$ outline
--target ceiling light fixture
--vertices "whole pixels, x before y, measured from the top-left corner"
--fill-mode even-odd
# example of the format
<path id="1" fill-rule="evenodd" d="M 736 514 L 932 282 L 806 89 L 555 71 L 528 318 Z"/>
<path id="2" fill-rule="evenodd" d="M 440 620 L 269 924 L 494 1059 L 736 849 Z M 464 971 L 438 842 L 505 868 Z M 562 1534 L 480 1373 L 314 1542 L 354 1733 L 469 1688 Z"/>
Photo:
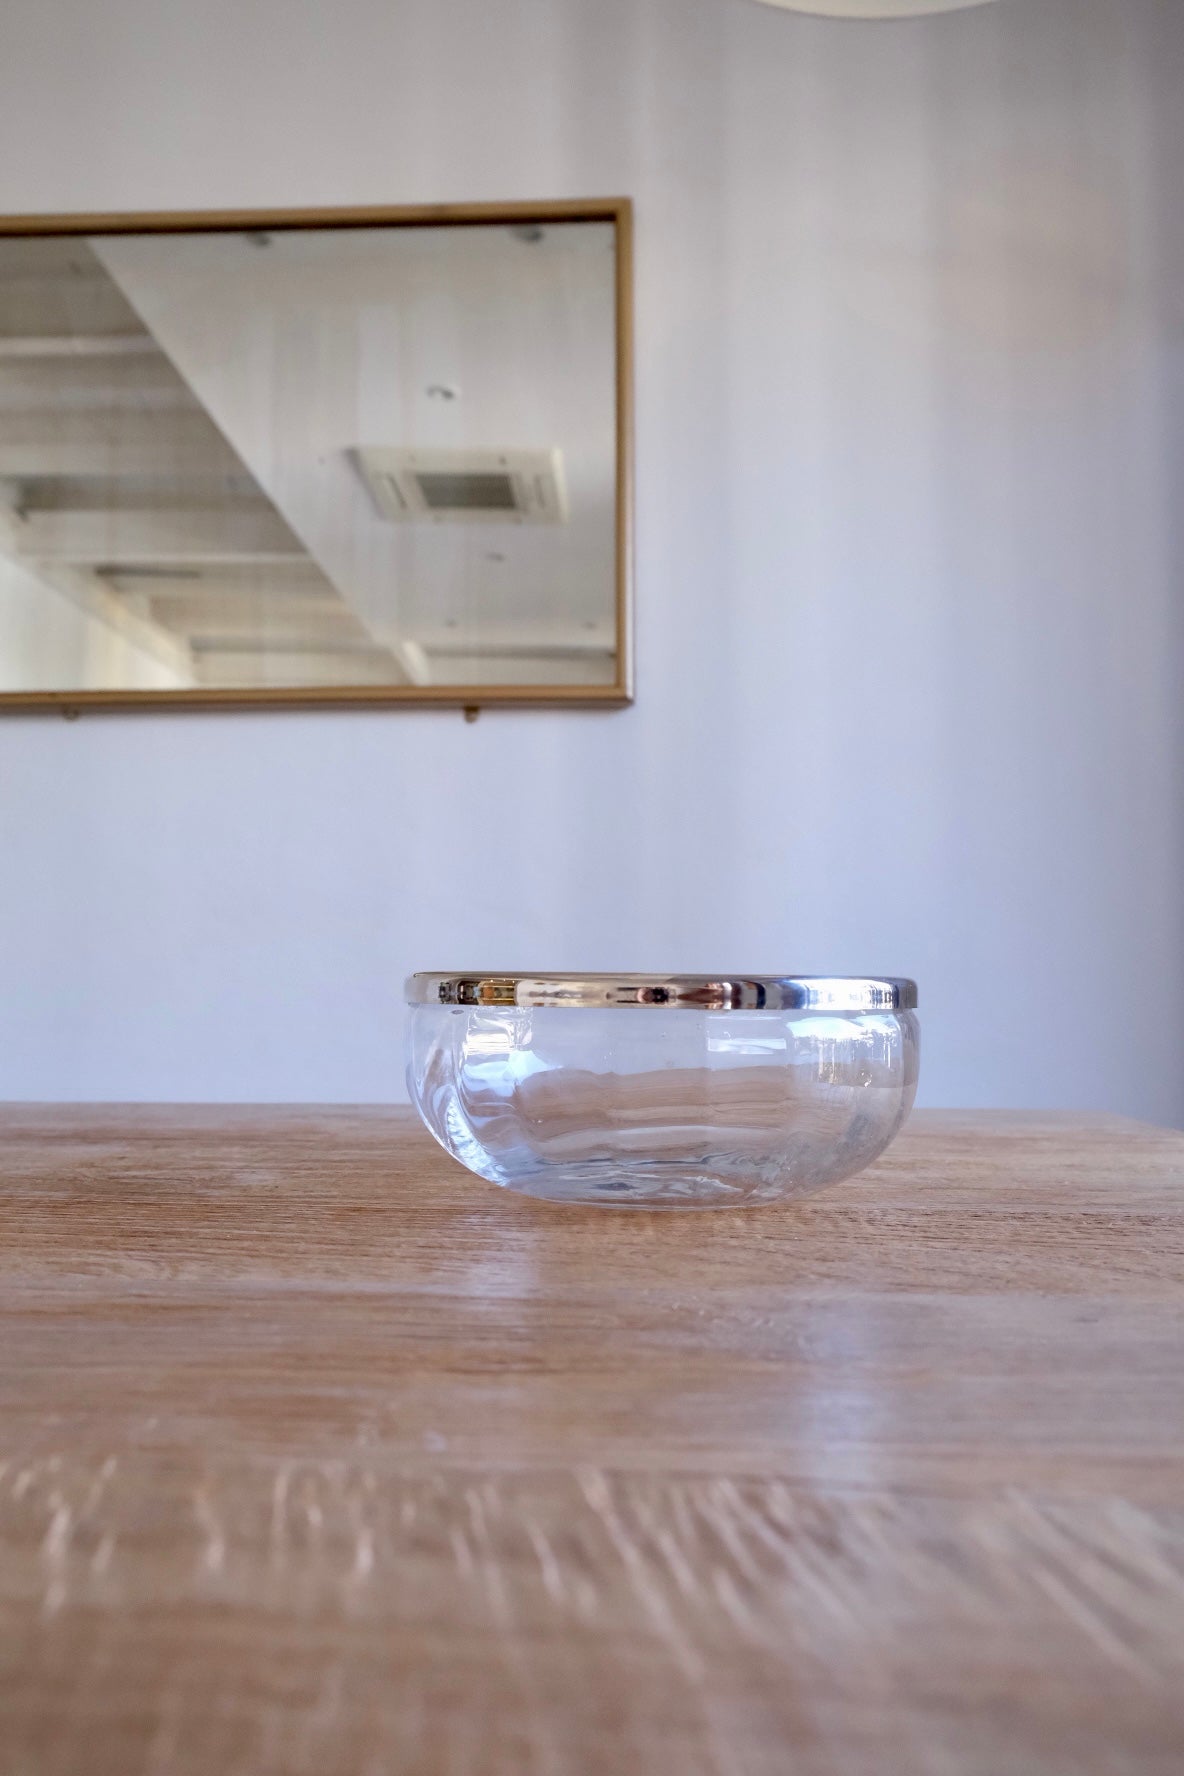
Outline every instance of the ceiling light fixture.
<path id="1" fill-rule="evenodd" d="M 868 20 L 917 17 L 959 10 L 988 3 L 988 0 L 762 0 L 762 3 L 801 13 L 826 17 Z"/>

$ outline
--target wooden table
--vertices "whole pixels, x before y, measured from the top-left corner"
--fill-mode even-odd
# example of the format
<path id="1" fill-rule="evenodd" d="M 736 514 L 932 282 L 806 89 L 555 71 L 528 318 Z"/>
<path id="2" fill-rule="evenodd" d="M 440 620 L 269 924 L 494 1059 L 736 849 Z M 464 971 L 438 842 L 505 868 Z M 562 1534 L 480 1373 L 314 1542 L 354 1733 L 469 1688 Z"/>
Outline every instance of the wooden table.
<path id="1" fill-rule="evenodd" d="M 0 1762 L 4 1776 L 434 1772 L 602 1776 L 1179 1776 L 1184 1767 L 1184 1136 L 1110 1119 L 921 1114 L 871 1173 L 798 1206 L 694 1215 L 559 1210 L 504 1194 L 463 1174 L 399 1110 L 7 1109 L 0 1113 Z"/>

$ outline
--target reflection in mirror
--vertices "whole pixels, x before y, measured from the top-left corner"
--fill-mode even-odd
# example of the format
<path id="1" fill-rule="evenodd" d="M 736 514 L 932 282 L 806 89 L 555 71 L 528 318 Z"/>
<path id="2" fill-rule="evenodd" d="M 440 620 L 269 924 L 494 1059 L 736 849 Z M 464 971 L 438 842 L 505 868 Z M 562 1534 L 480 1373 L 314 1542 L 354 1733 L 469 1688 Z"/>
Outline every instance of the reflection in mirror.
<path id="1" fill-rule="evenodd" d="M 624 700 L 629 682 L 625 654 L 625 410 L 622 204 L 593 213 L 427 222 L 280 221 L 243 227 L 108 223 L 102 232 L 6 232 L 0 239 L 0 694 L 135 701 L 146 692 L 198 700 L 363 696 L 442 700 Z"/>

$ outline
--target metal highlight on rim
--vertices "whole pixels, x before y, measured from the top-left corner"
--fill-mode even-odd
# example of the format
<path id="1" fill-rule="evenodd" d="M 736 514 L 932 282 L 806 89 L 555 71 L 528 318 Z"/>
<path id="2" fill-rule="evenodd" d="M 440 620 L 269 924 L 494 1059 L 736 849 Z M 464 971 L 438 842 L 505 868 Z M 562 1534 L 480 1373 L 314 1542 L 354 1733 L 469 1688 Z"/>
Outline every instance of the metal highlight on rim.
<path id="1" fill-rule="evenodd" d="M 914 981 L 893 977 L 824 977 L 660 975 L 640 974 L 452 974 L 416 973 L 406 981 L 405 992 L 408 1004 L 464 1007 L 569 1008 L 691 1008 L 710 1011 L 785 1010 L 848 1012 L 903 1011 L 917 1007 L 917 990 Z"/>

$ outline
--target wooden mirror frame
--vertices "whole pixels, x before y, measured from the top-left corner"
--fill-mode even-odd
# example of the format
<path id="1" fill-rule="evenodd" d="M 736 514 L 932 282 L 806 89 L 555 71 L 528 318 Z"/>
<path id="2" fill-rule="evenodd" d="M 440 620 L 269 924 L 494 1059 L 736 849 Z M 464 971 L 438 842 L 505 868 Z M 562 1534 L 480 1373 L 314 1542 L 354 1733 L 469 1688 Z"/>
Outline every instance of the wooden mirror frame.
<path id="1" fill-rule="evenodd" d="M 615 230 L 615 430 L 616 452 L 615 568 L 616 676 L 606 685 L 343 686 L 34 691 L 0 692 L 0 712 L 43 709 L 74 715 L 85 709 L 177 709 L 243 707 L 443 706 L 463 708 L 468 716 L 489 705 L 622 708 L 633 700 L 632 589 L 633 479 L 632 200 L 620 198 L 474 204 L 310 209 L 0 216 L 0 238 L 138 233 L 183 233 L 383 227 L 443 227 L 609 221 Z"/>

